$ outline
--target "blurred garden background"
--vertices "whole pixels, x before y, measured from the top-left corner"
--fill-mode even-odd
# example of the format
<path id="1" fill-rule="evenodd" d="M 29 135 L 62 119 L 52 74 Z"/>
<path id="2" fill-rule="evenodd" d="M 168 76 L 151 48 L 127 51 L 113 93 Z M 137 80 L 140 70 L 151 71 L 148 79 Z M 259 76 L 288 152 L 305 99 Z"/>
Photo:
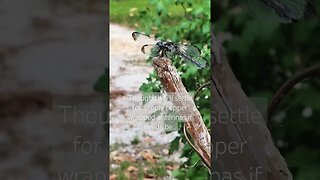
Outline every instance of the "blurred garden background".
<path id="1" fill-rule="evenodd" d="M 147 34 L 155 35 L 163 40 L 169 39 L 174 42 L 187 42 L 195 45 L 201 49 L 203 57 L 207 59 L 207 67 L 201 70 L 197 69 L 194 65 L 187 63 L 179 58 L 172 59 L 173 63 L 180 73 L 185 86 L 190 93 L 194 93 L 201 85 L 209 81 L 210 75 L 210 1 L 206 0 L 185 1 L 177 0 L 142 0 L 138 1 L 128 0 L 110 0 L 110 93 L 111 97 L 110 102 L 110 179 L 128 179 L 129 177 L 139 179 L 206 179 L 208 175 L 208 170 L 201 161 L 197 154 L 187 143 L 182 131 L 182 124 L 179 124 L 178 131 L 170 132 L 157 132 L 145 131 L 138 126 L 138 124 L 131 126 L 116 124 L 112 122 L 125 122 L 127 117 L 125 109 L 131 105 L 129 101 L 124 99 L 127 94 L 141 92 L 160 92 L 162 88 L 158 79 L 151 65 L 151 59 L 146 59 L 140 50 L 142 44 L 136 44 L 131 37 L 131 32 L 136 31 L 143 32 Z M 207 125 L 209 124 L 210 116 L 210 92 L 208 88 L 204 88 L 196 99 L 196 103 Z"/>
<path id="2" fill-rule="evenodd" d="M 107 58 L 106 9 L 106 2 L 102 0 L 33 0 L 29 1 L 9 0 L 0 0 L 1 21 L 0 36 L 0 180 L 7 180 L 29 179 L 38 180 L 67 179 L 107 179 L 106 168 L 107 149 L 106 134 L 104 127 L 105 121 L 102 116 L 98 123 L 93 116 L 99 114 L 103 114 L 105 106 L 105 95 L 96 91 L 93 87 L 100 75 L 105 71 Z M 66 112 L 62 111 L 61 106 L 73 107 Z M 89 149 L 90 144 L 99 144 L 95 150 Z M 79 114 L 93 113 L 90 119 Z M 88 147 L 81 149 L 82 143 L 87 142 Z M 72 111 L 73 108 L 77 109 L 77 118 Z M 73 143 L 76 137 L 79 143 Z"/>
<path id="3" fill-rule="evenodd" d="M 247 95 L 253 97 L 267 97 L 269 104 L 278 89 L 291 77 L 296 73 L 301 70 L 319 63 L 320 53 L 319 49 L 320 45 L 320 25 L 318 16 L 311 20 L 288 24 L 281 23 L 268 19 L 257 19 L 245 12 L 239 6 L 237 1 L 229 0 L 213 1 L 213 23 L 214 30 L 228 57 L 231 66 L 242 87 Z M 293 174 L 295 180 L 316 180 L 320 178 L 320 146 L 319 142 L 320 134 L 320 80 L 319 75 L 305 80 L 296 85 L 286 96 L 269 119 L 269 126 L 276 145 L 286 160 L 289 168 Z M 318 1 L 314 1 L 319 12 L 320 4 Z"/>

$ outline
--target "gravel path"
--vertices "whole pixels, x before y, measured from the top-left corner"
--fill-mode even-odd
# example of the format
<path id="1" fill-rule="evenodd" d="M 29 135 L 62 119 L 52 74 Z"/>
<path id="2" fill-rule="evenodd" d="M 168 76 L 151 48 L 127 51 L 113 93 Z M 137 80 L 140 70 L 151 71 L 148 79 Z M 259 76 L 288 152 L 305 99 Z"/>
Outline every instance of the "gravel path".
<path id="1" fill-rule="evenodd" d="M 134 30 L 119 26 L 120 25 L 112 24 L 110 26 L 110 89 L 110 93 L 116 95 L 110 101 L 110 119 L 111 123 L 110 134 L 110 144 L 121 143 L 129 145 L 134 138 L 143 139 L 147 137 L 152 139 L 153 142 L 159 144 L 167 144 L 178 134 L 176 133 L 166 134 L 160 131 L 153 131 L 142 128 L 145 123 L 141 121 L 134 124 L 127 124 L 126 122 L 128 118 L 128 112 L 132 106 L 141 104 L 140 102 L 132 101 L 125 95 L 132 94 L 138 94 L 140 85 L 145 82 L 148 74 L 154 70 L 151 65 L 146 63 L 146 56 L 140 52 L 141 45 L 132 40 L 131 34 Z M 139 115 L 146 115 L 151 114 L 148 112 L 139 112 Z"/>

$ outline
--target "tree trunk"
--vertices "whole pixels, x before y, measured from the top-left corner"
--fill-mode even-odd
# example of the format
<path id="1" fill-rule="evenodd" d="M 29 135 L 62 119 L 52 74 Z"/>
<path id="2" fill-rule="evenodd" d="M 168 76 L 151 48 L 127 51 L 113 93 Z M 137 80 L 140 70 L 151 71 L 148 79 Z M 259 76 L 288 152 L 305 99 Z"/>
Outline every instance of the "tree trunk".
<path id="1" fill-rule="evenodd" d="M 262 114 L 257 108 L 249 99 L 244 92 L 229 65 L 226 57 L 217 43 L 215 36 L 212 33 L 213 57 L 214 60 L 211 67 L 212 95 L 212 135 L 212 157 L 213 161 L 212 172 L 213 179 L 237 179 L 250 180 L 255 179 L 278 180 L 285 180 L 292 179 L 292 176 L 283 157 L 275 146 Z"/>

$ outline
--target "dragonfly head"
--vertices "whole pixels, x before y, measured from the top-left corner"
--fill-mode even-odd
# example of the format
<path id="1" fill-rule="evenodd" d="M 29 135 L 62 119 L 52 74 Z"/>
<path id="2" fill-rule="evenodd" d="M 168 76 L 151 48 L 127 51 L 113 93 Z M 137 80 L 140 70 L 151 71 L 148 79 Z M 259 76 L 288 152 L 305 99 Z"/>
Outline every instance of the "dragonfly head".
<path id="1" fill-rule="evenodd" d="M 156 43 L 157 46 L 162 49 L 164 48 L 164 42 L 160 41 Z"/>

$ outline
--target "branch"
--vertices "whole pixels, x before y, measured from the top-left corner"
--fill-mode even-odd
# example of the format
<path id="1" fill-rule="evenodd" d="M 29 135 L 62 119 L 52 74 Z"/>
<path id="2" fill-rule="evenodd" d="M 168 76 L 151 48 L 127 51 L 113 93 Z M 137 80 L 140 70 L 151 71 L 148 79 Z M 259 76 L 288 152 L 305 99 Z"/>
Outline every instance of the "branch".
<path id="1" fill-rule="evenodd" d="M 171 61 L 169 59 L 162 57 L 157 57 L 153 59 L 153 66 L 158 75 L 163 86 L 165 91 L 173 97 L 170 99 L 174 106 L 180 108 L 179 113 L 184 122 L 185 127 L 193 140 L 194 144 L 190 145 L 195 148 L 195 149 L 206 166 L 210 169 L 211 167 L 211 137 L 194 102 L 184 86 L 178 73 L 175 67 L 171 65 Z"/>
<path id="2" fill-rule="evenodd" d="M 268 107 L 268 120 L 271 117 L 279 104 L 289 91 L 298 83 L 303 80 L 320 74 L 320 64 L 315 64 L 317 65 L 314 65 L 301 71 L 290 78 L 284 83 L 276 93 L 271 103 Z M 268 122 L 268 121 L 269 120 L 265 121 Z"/>
<path id="3" fill-rule="evenodd" d="M 198 96 L 202 90 L 203 89 L 211 84 L 210 80 L 209 82 L 207 82 L 199 87 L 196 91 L 194 95 L 193 99 L 195 102 L 196 97 L 198 97 Z"/>

